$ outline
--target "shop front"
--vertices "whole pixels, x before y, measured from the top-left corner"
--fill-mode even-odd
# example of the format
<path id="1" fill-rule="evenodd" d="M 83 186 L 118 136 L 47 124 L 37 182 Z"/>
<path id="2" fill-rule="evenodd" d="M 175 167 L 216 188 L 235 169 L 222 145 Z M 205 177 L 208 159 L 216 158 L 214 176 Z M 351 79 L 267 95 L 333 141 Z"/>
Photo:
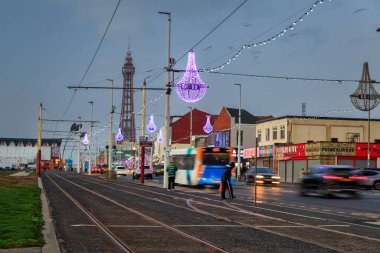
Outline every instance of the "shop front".
<path id="1" fill-rule="evenodd" d="M 324 142 L 316 142 L 314 143 L 310 143 L 276 147 L 275 158 L 278 165 L 280 178 L 282 182 L 296 183 L 300 181 L 302 170 L 303 167 L 306 173 L 307 173 L 312 166 L 319 165 L 349 165 L 355 168 L 367 167 L 367 144 L 361 143 L 346 143 Z M 377 167 L 380 156 L 380 144 L 370 144 L 370 167 Z"/>
<path id="2" fill-rule="evenodd" d="M 262 146 L 256 149 L 257 148 L 252 148 L 244 149 L 243 157 L 249 161 L 249 167 L 255 166 L 255 161 L 256 153 L 258 158 L 257 161 L 257 166 L 260 167 L 268 167 L 272 168 L 273 172 L 277 175 L 277 169 L 274 162 L 273 155 L 274 147 L 273 145 L 270 145 L 266 146 Z"/>

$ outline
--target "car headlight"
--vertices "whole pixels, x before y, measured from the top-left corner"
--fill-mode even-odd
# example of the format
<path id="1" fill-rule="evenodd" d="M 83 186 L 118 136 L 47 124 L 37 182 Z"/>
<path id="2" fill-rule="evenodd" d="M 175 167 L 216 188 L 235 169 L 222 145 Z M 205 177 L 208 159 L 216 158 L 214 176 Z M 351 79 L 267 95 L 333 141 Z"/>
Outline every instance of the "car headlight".
<path id="1" fill-rule="evenodd" d="M 280 177 L 278 176 L 273 176 L 270 178 L 275 179 L 280 179 Z"/>
<path id="2" fill-rule="evenodd" d="M 255 176 L 258 178 L 264 178 L 264 176 L 260 175 Z"/>

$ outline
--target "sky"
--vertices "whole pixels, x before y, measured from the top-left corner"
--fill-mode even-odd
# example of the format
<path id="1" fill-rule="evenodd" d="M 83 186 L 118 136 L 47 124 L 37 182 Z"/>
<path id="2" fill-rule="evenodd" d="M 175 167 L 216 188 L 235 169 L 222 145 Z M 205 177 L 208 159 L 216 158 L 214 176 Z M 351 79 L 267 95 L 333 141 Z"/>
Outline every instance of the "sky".
<path id="1" fill-rule="evenodd" d="M 117 5 L 119 0 L 0 0 L 0 81 L 1 85 L 0 100 L 0 138 L 37 138 L 37 124 L 39 104 L 44 103 L 43 119 L 68 120 L 91 120 L 91 106 L 88 102 L 93 100 L 93 119 L 99 122 L 95 122 L 93 144 L 103 146 L 107 143 L 111 90 L 79 89 L 75 92 L 67 86 L 110 86 L 108 79 L 114 79 L 114 87 L 122 87 L 122 67 L 130 44 L 135 69 L 134 86 L 140 88 L 145 78 L 149 87 L 165 87 L 166 75 L 162 72 L 167 62 L 168 17 L 157 12 L 162 11 L 171 13 L 171 57 L 177 60 L 174 69 L 186 69 L 187 53 L 190 49 L 194 51 L 198 68 L 213 68 L 221 65 L 236 54 L 241 46 L 263 41 L 280 33 L 300 18 L 316 2 L 312 0 L 248 0 L 235 12 L 229 16 L 244 0 L 197 0 L 189 1 L 167 0 L 121 0 L 110 26 L 87 74 L 85 74 Z M 298 77 L 343 80 L 360 80 L 364 61 L 368 62 L 372 80 L 380 80 L 380 32 L 375 32 L 380 26 L 380 0 L 325 0 L 291 30 L 268 44 L 243 50 L 239 57 L 219 71 L 238 74 Z M 350 100 L 350 96 L 356 89 L 359 83 L 345 82 L 303 81 L 235 76 L 201 72 L 200 77 L 210 87 L 203 99 L 195 103 L 185 103 L 173 92 L 170 98 L 171 115 L 183 115 L 189 111 L 190 106 L 211 114 L 218 114 L 223 106 L 234 108 L 239 107 L 239 87 L 233 84 L 241 83 L 241 107 L 254 115 L 271 115 L 275 117 L 302 114 L 302 103 L 306 103 L 306 114 L 310 116 L 324 116 L 354 118 L 367 118 L 367 112 L 356 111 Z M 149 90 L 147 94 L 147 107 L 147 119 L 153 113 L 157 127 L 164 126 L 165 98 L 160 91 Z M 44 121 L 42 138 L 66 138 L 72 122 L 57 122 Z M 116 109 L 115 119 L 119 120 L 120 107 L 122 95 L 120 90 L 114 90 L 114 102 Z M 134 112 L 140 112 L 142 93 L 135 90 Z M 371 112 L 372 118 L 380 118 L 380 105 Z M 137 134 L 141 128 L 141 116 L 136 114 Z M 175 82 L 179 81 L 183 74 L 175 73 Z M 84 130 L 89 130 L 89 124 L 84 124 Z M 374 84 L 379 93 L 380 85 Z"/>

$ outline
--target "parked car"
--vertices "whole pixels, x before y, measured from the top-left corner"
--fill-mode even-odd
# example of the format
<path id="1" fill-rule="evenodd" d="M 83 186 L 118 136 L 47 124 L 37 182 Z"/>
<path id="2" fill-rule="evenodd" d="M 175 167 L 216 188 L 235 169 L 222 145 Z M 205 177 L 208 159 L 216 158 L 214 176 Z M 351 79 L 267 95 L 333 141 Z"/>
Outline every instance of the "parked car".
<path id="1" fill-rule="evenodd" d="M 154 170 L 154 175 L 156 176 L 163 175 L 164 173 L 164 165 L 159 165 L 155 167 Z"/>
<path id="2" fill-rule="evenodd" d="M 148 166 L 144 166 L 144 178 L 151 179 L 153 178 L 153 169 Z M 140 168 L 138 168 L 134 170 L 133 175 L 133 180 L 135 179 L 139 179 L 141 175 L 141 171 Z"/>
<path id="3" fill-rule="evenodd" d="M 116 169 L 117 176 L 125 176 L 127 175 L 127 171 L 125 167 L 126 166 L 117 166 Z"/>
<path id="4" fill-rule="evenodd" d="M 278 185 L 280 182 L 280 177 L 273 173 L 270 167 L 257 167 L 256 183 L 259 184 L 267 184 Z M 248 184 L 249 183 L 253 183 L 255 182 L 255 178 L 256 168 L 254 167 L 250 167 L 248 171 L 247 171 L 245 175 Z"/>
<path id="5" fill-rule="evenodd" d="M 359 188 L 359 183 L 364 177 L 356 175 L 355 170 L 351 166 L 343 165 L 319 165 L 309 169 L 309 173 L 302 177 L 301 181 L 300 192 L 301 196 L 314 195 L 318 195 L 324 197 L 330 197 L 339 194 L 347 194 L 353 197 L 359 196 L 356 190 Z"/>
<path id="6" fill-rule="evenodd" d="M 363 168 L 358 170 L 356 175 L 358 176 L 362 176 L 364 180 L 360 180 L 359 185 L 367 189 L 371 189 L 373 188 L 377 190 L 380 190 L 380 169 L 376 168 Z"/>

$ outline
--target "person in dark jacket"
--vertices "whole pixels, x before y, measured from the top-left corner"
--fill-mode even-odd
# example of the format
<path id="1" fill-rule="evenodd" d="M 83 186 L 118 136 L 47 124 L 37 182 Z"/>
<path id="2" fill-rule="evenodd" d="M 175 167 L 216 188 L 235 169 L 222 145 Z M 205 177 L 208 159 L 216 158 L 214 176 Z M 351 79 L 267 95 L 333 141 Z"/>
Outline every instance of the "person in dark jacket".
<path id="1" fill-rule="evenodd" d="M 221 182 L 222 184 L 221 199 L 226 199 L 225 194 L 225 192 L 226 188 L 227 188 L 229 192 L 230 198 L 235 198 L 234 194 L 233 193 L 233 189 L 231 183 L 231 172 L 234 167 L 235 167 L 235 163 L 233 162 L 229 163 L 231 164 L 227 164 L 224 172 L 222 175 Z"/>

